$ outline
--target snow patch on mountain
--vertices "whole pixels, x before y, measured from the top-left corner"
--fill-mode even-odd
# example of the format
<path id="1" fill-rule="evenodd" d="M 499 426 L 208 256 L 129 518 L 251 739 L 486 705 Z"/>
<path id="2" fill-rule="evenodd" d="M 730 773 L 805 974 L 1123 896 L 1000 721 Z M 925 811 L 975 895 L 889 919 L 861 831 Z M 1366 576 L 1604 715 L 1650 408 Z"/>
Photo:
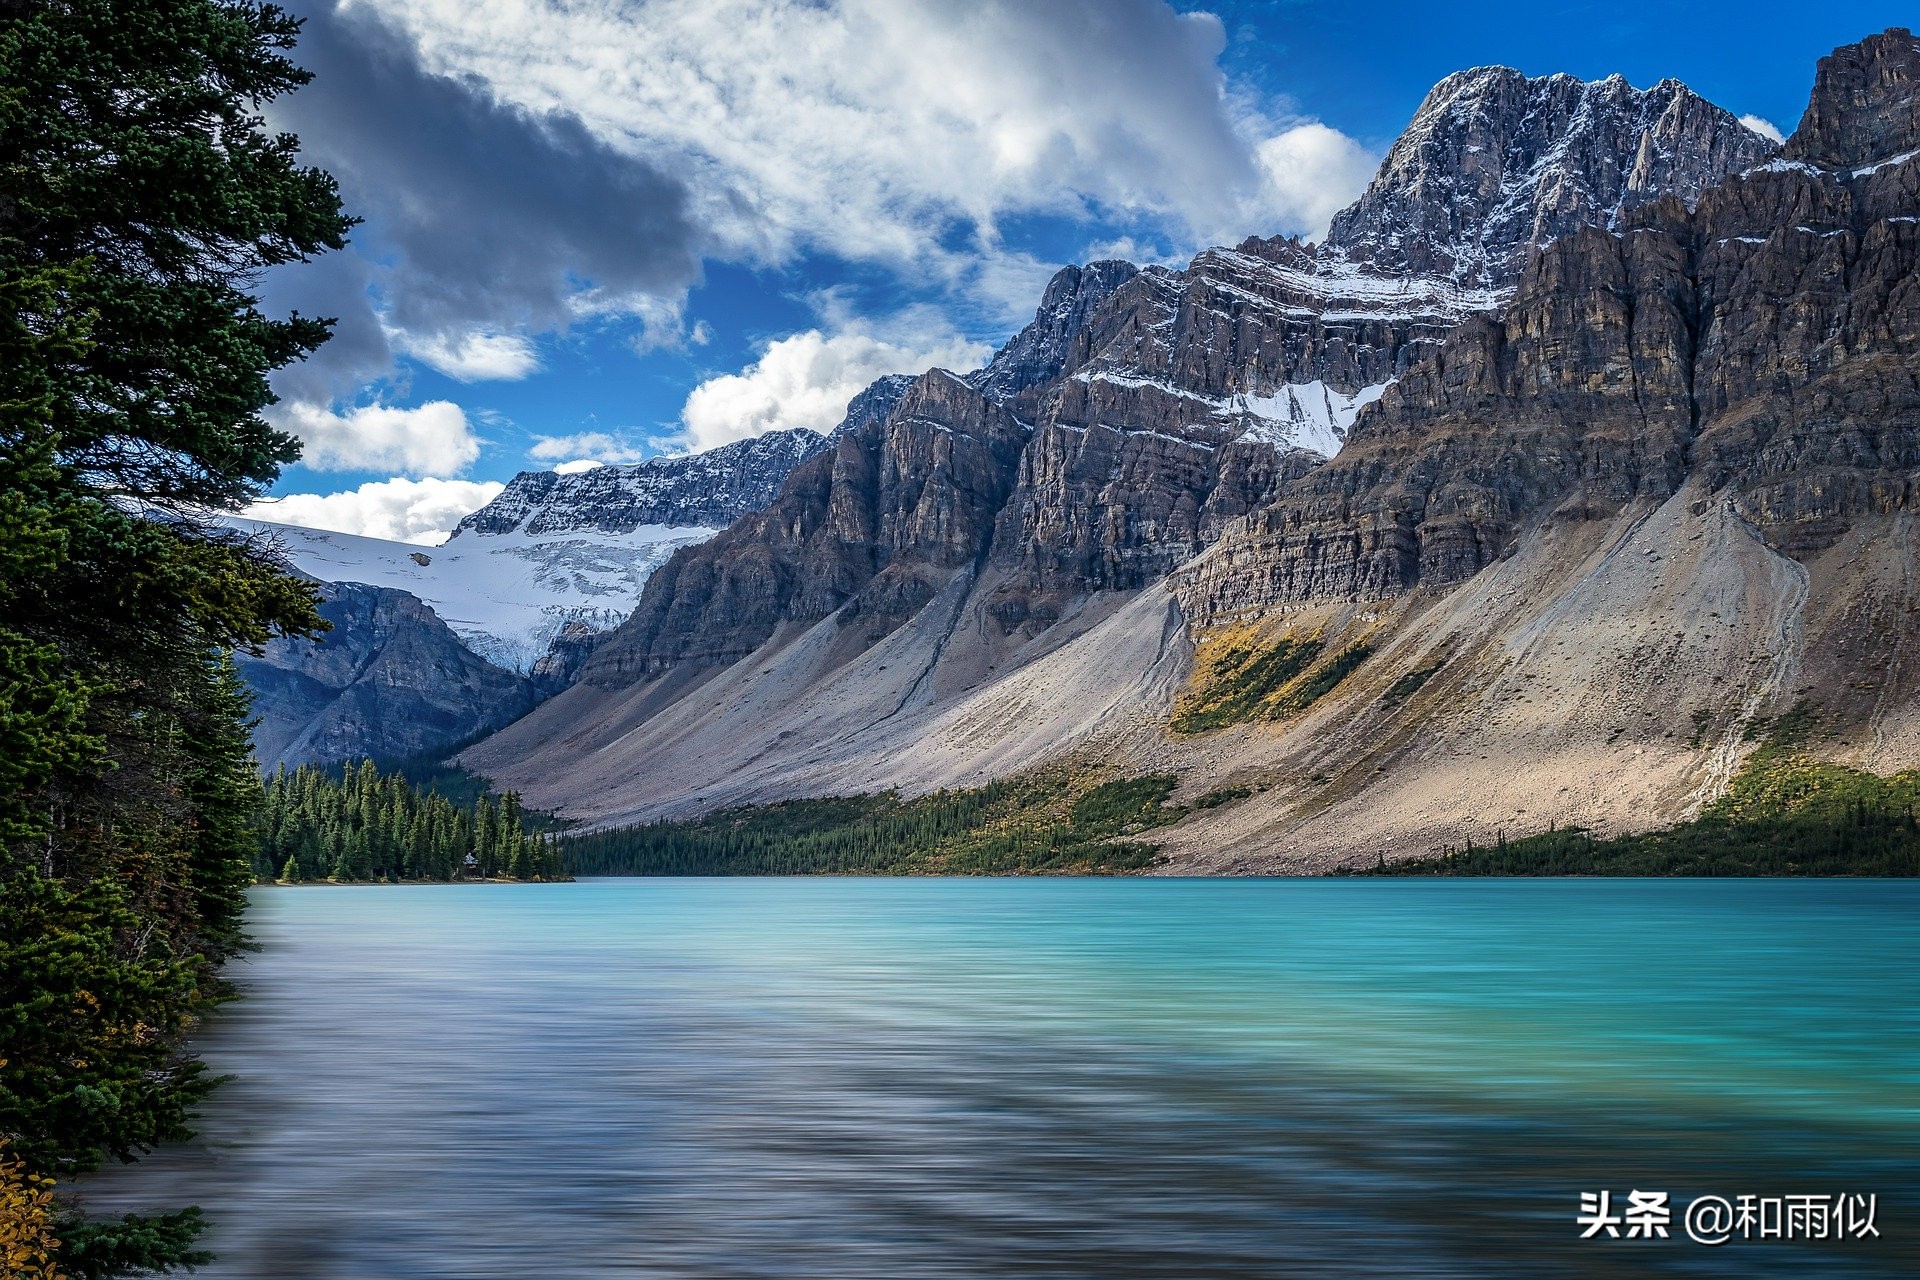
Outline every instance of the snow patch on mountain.
<path id="1" fill-rule="evenodd" d="M 1361 409 L 1380 398 L 1389 382 L 1364 387 L 1351 394 L 1341 392 L 1318 380 L 1284 386 L 1267 396 L 1239 394 L 1214 413 L 1219 417 L 1240 417 L 1247 423 L 1240 438 L 1268 443 L 1278 448 L 1304 448 L 1330 458 L 1340 451 Z"/>
<path id="2" fill-rule="evenodd" d="M 423 600 L 477 655 L 513 672 L 527 674 L 569 622 L 580 621 L 599 631 L 614 627 L 630 613 L 648 576 L 681 547 L 704 541 L 718 531 L 704 526 L 642 525 L 622 532 L 594 529 L 536 533 L 519 526 L 504 533 L 463 536 L 432 547 L 235 517 L 227 522 L 244 533 L 267 536 L 298 570 L 322 581 L 359 583 L 401 589 Z"/>

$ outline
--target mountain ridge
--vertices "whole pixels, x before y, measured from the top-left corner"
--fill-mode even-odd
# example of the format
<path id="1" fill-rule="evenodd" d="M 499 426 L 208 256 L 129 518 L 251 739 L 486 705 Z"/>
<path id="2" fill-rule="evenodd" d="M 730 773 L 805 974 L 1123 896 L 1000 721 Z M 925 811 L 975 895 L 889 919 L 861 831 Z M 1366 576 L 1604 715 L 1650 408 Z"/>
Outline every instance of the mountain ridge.
<path id="1" fill-rule="evenodd" d="M 720 529 L 771 501 L 792 468 L 828 447 L 828 438 L 804 427 L 774 431 L 698 453 L 655 457 L 639 463 L 601 466 L 578 472 L 522 471 L 498 495 L 457 523 L 448 540 L 522 531 L 533 534 L 597 531 L 623 533 L 645 525 Z"/>
<path id="2" fill-rule="evenodd" d="M 398 758 L 440 750 L 507 723 L 532 708 L 539 698 L 534 682 L 479 658 L 422 602 L 405 591 L 355 583 L 327 583 L 320 586 L 320 613 L 332 629 L 318 638 L 279 638 L 254 653 L 237 654 L 236 666 L 254 692 L 254 756 L 264 771 L 312 762 L 328 763 L 357 757 Z"/>
<path id="3" fill-rule="evenodd" d="M 892 415 L 836 442 L 836 454 L 799 467 L 766 515 L 676 556 L 650 583 L 632 620 L 606 642 L 572 690 L 462 757 L 595 825 L 838 789 L 963 785 L 1100 742 L 1104 757 L 1144 764 L 1184 750 L 1166 739 L 1166 714 L 1194 652 L 1184 608 L 1165 577 L 1328 465 L 1323 451 L 1297 447 L 1304 430 L 1341 443 L 1456 330 L 1500 309 L 1519 286 L 1381 271 L 1335 247 L 1259 238 L 1201 254 L 1182 273 L 1154 267 L 1109 275 L 1100 298 L 1055 326 L 1045 299 L 1035 321 L 1060 372 L 1007 393 L 984 378 L 928 374 L 913 386 L 942 407 Z M 1689 151 L 1700 188 L 1770 157 L 1775 148 L 1721 111 L 1668 87 L 1654 122 L 1672 118 L 1721 142 Z M 918 458 L 940 459 L 939 493 L 968 502 L 881 501 L 875 476 L 916 467 Z M 1624 194 L 1646 147 L 1643 132 L 1599 130 L 1617 142 L 1610 168 Z M 1566 235 L 1538 217 L 1502 232 L 1528 255 Z M 1022 433 L 1008 477 L 1008 431 L 988 412 L 998 397 Z M 1589 220 L 1616 222 L 1622 196 L 1587 203 Z M 873 529 L 910 536 L 873 555 Z M 1069 294 L 1078 281 L 1057 278 L 1048 295 Z M 641 777 L 626 762 L 643 755 L 653 763 Z M 998 501 L 990 528 L 977 517 Z"/>

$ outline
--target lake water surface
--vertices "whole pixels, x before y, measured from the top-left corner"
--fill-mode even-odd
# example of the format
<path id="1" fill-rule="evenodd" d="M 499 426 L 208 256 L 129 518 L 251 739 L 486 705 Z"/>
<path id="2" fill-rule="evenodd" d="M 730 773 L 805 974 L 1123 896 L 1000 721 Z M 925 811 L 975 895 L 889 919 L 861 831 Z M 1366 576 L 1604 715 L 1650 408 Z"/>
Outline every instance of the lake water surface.
<path id="1" fill-rule="evenodd" d="M 234 968 L 249 997 L 220 1016 L 201 1044 L 216 1069 L 237 1075 L 204 1114 L 202 1144 L 96 1178 L 85 1190 L 95 1213 L 199 1202 L 215 1222 L 212 1277 L 276 1280 L 700 1277 L 1061 1277 L 1920 1276 L 1920 883 L 1883 881 L 680 879 L 554 885 L 265 889 L 257 893 L 253 929 L 265 950 Z M 1679 1210 L 1699 1195 L 1877 1194 L 1877 1241 L 1692 1243 L 1676 1211 L 1669 1240 L 1579 1240 L 1579 1195 L 1664 1190 Z"/>

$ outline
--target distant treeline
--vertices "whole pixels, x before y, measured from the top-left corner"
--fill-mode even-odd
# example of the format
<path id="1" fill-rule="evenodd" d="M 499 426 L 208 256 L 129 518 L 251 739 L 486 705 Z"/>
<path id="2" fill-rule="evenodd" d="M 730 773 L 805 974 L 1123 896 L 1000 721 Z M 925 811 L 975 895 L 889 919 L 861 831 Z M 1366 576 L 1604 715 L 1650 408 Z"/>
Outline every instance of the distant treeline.
<path id="1" fill-rule="evenodd" d="M 515 792 L 495 798 L 482 792 L 464 805 L 410 783 L 398 772 L 385 772 L 366 759 L 337 773 L 312 766 L 277 772 L 266 781 L 255 870 L 259 879 L 291 882 L 450 881 L 469 877 L 544 880 L 568 879 L 558 844 L 551 834 L 532 828 Z"/>
<path id="2" fill-rule="evenodd" d="M 562 841 L 570 869 L 581 875 L 719 875 L 1108 873 L 1138 870 L 1152 863 L 1158 846 L 1123 838 L 1182 817 L 1188 810 L 1165 803 L 1177 780 L 1160 775 L 1085 785 L 1062 769 L 904 801 L 892 794 L 796 801 L 724 811 L 693 821 L 649 824 L 567 837 Z"/>
<path id="3" fill-rule="evenodd" d="M 1767 740 L 1754 751 L 1723 797 L 1692 821 L 1641 834 L 1602 838 L 1576 827 L 1447 851 L 1439 855 L 1372 868 L 1368 874 L 1408 875 L 1789 876 L 1920 876 L 1920 770 L 1883 776 L 1813 759 L 1800 749 L 1819 724 L 1814 713 L 1801 706 L 1766 729 Z"/>

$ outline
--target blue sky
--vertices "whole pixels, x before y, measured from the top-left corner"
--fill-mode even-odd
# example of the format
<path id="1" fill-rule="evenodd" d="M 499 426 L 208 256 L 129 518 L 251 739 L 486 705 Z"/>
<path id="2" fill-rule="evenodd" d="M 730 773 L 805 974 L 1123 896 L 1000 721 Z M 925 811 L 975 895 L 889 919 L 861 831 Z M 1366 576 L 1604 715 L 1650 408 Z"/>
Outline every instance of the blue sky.
<path id="1" fill-rule="evenodd" d="M 584 0 L 306 0 L 301 57 L 317 80 L 269 113 L 340 179 L 351 210 L 365 219 L 348 252 L 278 273 L 264 286 L 267 306 L 340 317 L 335 343 L 277 380 L 276 418 L 308 441 L 306 460 L 285 472 L 275 518 L 395 537 L 430 538 L 521 469 L 621 461 L 716 444 L 780 425 L 830 426 L 848 395 L 880 373 L 975 364 L 1025 318 L 1054 268 L 1099 255 L 1179 262 L 1203 245 L 1274 232 L 1313 235 L 1360 187 L 1435 80 L 1487 62 L 1594 79 L 1618 71 L 1641 87 L 1672 75 L 1731 111 L 1793 130 L 1821 53 L 1912 17 L 1893 4 L 1250 3 L 1170 6 L 1161 0 Z"/>

